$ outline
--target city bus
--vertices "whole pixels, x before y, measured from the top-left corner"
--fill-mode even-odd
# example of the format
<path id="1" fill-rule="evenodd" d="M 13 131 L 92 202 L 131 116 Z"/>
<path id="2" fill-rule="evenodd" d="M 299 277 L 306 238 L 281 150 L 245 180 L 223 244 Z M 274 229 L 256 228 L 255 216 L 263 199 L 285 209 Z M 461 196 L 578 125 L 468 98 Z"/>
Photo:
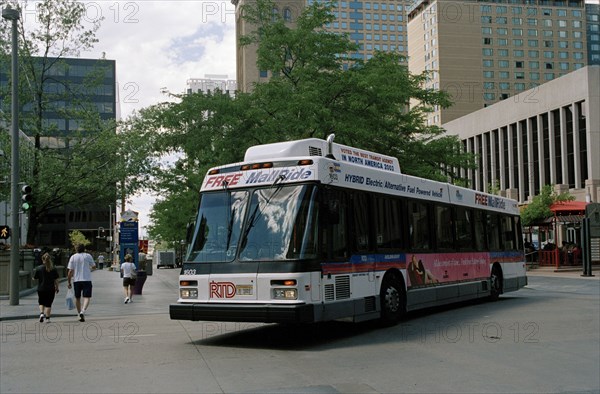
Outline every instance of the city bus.
<path id="1" fill-rule="evenodd" d="M 216 167 L 209 170 L 201 187 L 197 218 L 189 230 L 189 244 L 179 278 L 179 299 L 169 306 L 170 318 L 177 320 L 284 323 L 307 323 L 334 320 L 363 321 L 377 318 L 386 324 L 395 324 L 409 311 L 483 297 L 494 300 L 502 293 L 520 289 L 527 284 L 526 270 L 519 212 L 517 201 L 449 184 L 406 175 L 401 172 L 397 158 L 335 143 L 332 135 L 325 140 L 315 138 L 255 146 L 248 148 L 243 162 Z"/>

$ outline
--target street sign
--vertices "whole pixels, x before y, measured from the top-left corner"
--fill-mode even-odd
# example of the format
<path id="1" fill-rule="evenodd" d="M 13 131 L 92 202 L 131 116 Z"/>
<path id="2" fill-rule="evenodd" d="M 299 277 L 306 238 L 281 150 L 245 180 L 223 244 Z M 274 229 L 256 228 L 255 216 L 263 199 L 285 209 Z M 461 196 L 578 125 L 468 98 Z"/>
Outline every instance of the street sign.
<path id="1" fill-rule="evenodd" d="M 10 227 L 5 225 L 1 225 L 3 226 L 0 226 L 0 239 L 8 239 L 10 236 Z"/>

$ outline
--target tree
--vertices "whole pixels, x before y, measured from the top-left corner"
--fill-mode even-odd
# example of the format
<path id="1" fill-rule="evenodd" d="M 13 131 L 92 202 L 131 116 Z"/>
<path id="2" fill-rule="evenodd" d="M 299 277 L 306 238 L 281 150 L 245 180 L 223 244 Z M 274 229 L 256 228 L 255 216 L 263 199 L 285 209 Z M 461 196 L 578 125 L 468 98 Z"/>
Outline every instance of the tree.
<path id="1" fill-rule="evenodd" d="M 550 208 L 554 203 L 562 201 L 571 201 L 575 198 L 568 192 L 557 194 L 553 189 L 551 185 L 544 185 L 539 194 L 535 196 L 527 206 L 521 210 L 521 217 L 523 226 L 529 226 L 534 225 L 547 218 L 551 217 L 553 214 Z"/>
<path id="2" fill-rule="evenodd" d="M 398 157 L 403 172 L 433 179 L 460 179 L 454 168 L 473 168 L 474 162 L 472 155 L 462 153 L 462 146 L 456 137 L 443 136 L 441 128 L 425 125 L 424 118 L 434 105 L 446 106 L 450 104 L 447 93 L 423 89 L 422 85 L 428 76 L 410 74 L 399 53 L 379 53 L 365 62 L 352 56 L 357 48 L 347 37 L 328 32 L 322 27 L 333 20 L 331 7 L 314 2 L 305 9 L 293 27 L 272 13 L 273 5 L 270 1 L 260 0 L 251 6 L 243 8 L 243 16 L 257 28 L 255 32 L 241 39 L 241 45 L 257 45 L 258 69 L 271 71 L 269 82 L 257 83 L 249 93 L 237 92 L 235 99 L 222 92 L 198 93 L 174 97 L 178 101 L 159 104 L 146 109 L 129 122 L 148 132 L 146 139 L 152 141 L 156 153 L 180 153 L 173 166 L 153 173 L 159 180 L 154 184 L 162 198 L 152 216 L 154 222 L 149 232 L 168 240 L 171 235 L 162 231 L 171 225 L 162 223 L 164 219 L 182 226 L 195 211 L 195 206 L 186 204 L 183 211 L 180 197 L 193 198 L 196 204 L 202 178 L 209 167 L 242 160 L 245 150 L 252 145 L 313 137 L 324 138 L 334 132 L 338 142 Z M 420 103 L 411 107 L 412 100 Z"/>
<path id="3" fill-rule="evenodd" d="M 138 152 L 143 149 L 144 141 L 131 135 L 136 131 L 126 130 L 117 136 L 115 122 L 101 119 L 96 107 L 89 98 L 105 74 L 106 68 L 102 59 L 98 60 L 94 70 L 86 75 L 80 82 L 73 83 L 62 77 L 69 68 L 65 58 L 78 56 L 83 51 L 90 50 L 97 41 L 95 34 L 100 26 L 101 18 L 91 22 L 87 21 L 85 4 L 71 0 L 45 0 L 36 2 L 18 1 L 4 2 L 19 10 L 35 10 L 35 25 L 25 22 L 33 13 L 22 14 L 19 21 L 20 97 L 21 109 L 20 127 L 25 133 L 33 137 L 34 150 L 31 159 L 31 173 L 22 178 L 32 186 L 34 202 L 29 213 L 29 230 L 27 234 L 27 244 L 35 244 L 38 226 L 42 218 L 53 209 L 66 206 L 81 207 L 90 204 L 108 205 L 114 203 L 117 182 L 129 179 L 123 186 L 126 195 L 134 191 L 141 180 L 128 176 L 151 161 Z M 76 133 L 71 132 L 65 137 L 56 126 L 46 121 L 48 114 L 78 122 L 81 131 Z M 8 63 L 10 51 L 9 28 L 4 22 L 0 27 L 0 62 Z M 7 92 L 0 91 L 1 102 L 5 105 L 10 105 Z"/>
<path id="4" fill-rule="evenodd" d="M 77 230 L 76 230 L 69 232 L 69 239 L 71 244 L 76 251 L 78 245 L 81 245 L 86 246 L 92 243 L 84 236 L 84 234 Z"/>

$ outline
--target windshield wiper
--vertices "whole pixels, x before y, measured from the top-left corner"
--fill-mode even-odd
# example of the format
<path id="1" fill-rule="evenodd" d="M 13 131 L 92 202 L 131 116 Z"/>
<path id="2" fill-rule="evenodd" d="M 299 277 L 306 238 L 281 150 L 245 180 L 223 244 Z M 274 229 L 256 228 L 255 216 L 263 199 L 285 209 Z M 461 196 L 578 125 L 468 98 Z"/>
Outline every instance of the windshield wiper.
<path id="1" fill-rule="evenodd" d="M 259 211 L 260 205 L 258 202 L 248 220 L 248 223 L 244 230 L 241 241 L 240 246 L 241 251 L 245 248 L 250 230 L 254 227 L 260 216 L 258 214 L 263 210 Z M 282 175 L 276 179 L 270 187 L 272 188 L 278 186 L 277 187 L 266 201 L 264 207 L 268 206 L 275 195 L 280 191 L 283 186 L 282 182 L 286 177 Z"/>

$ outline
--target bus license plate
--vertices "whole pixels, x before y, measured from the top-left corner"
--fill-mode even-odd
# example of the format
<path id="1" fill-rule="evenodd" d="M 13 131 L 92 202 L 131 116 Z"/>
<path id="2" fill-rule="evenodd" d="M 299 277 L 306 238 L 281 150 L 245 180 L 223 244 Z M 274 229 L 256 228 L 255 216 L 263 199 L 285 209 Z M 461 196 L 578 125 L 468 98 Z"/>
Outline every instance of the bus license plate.
<path id="1" fill-rule="evenodd" d="M 242 296 L 248 296 L 253 294 L 253 286 L 251 285 L 237 285 L 236 288 L 236 294 Z"/>

